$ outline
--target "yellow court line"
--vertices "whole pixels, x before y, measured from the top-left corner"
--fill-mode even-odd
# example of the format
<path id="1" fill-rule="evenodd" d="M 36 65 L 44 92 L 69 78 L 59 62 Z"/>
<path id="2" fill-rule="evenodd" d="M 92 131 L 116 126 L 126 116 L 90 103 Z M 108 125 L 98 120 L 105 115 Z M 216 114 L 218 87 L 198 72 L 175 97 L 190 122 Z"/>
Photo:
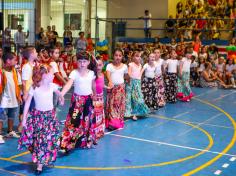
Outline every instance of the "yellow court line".
<path id="1" fill-rule="evenodd" d="M 8 159 L 12 159 L 22 156 L 26 155 L 30 153 L 29 151 L 21 153 L 20 154 L 9 157 Z"/>
<path id="2" fill-rule="evenodd" d="M 19 173 L 10 171 L 0 168 L 0 172 L 1 171 L 12 174 L 18 176 L 26 176 L 26 175 Z"/>
<path id="3" fill-rule="evenodd" d="M 202 132 L 207 136 L 209 143 L 207 147 L 198 153 L 197 154 L 171 161 L 153 164 L 142 165 L 138 166 L 130 166 L 112 167 L 85 167 L 67 166 L 54 166 L 53 168 L 63 169 L 82 170 L 109 170 L 128 169 L 132 169 L 145 168 L 162 166 L 167 165 L 174 164 L 186 161 L 187 160 L 193 159 L 207 152 L 212 147 L 214 142 L 212 137 L 207 131 L 196 125 L 176 119 L 164 117 L 165 116 L 161 116 L 158 118 L 174 121 L 185 124 L 192 127 L 197 129 Z M 0 160 L 8 161 L 11 162 L 15 163 L 31 165 L 32 163 L 22 161 L 18 160 L 14 160 L 7 158 L 0 158 Z"/>
<path id="4" fill-rule="evenodd" d="M 196 100 L 200 102 L 210 106 L 218 110 L 226 115 L 232 123 L 232 124 L 234 128 L 234 133 L 232 138 L 230 142 L 226 148 L 218 155 L 204 164 L 195 169 L 188 172 L 183 175 L 184 176 L 190 176 L 209 166 L 211 165 L 219 159 L 231 149 L 234 145 L 236 141 L 236 123 L 232 116 L 229 115 L 229 114 L 219 107 L 213 104 L 212 104 L 209 102 L 196 98 L 193 98 Z"/>

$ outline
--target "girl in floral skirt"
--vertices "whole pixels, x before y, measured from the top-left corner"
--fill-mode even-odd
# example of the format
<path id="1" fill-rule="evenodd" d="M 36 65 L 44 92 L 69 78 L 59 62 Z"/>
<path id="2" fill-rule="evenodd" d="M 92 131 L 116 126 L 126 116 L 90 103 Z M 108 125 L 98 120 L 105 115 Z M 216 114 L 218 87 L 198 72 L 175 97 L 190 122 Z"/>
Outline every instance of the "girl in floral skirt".
<path id="1" fill-rule="evenodd" d="M 125 95 L 126 97 L 125 90 L 125 79 L 126 75 L 128 79 L 128 70 L 127 65 L 126 65 L 121 62 L 123 58 L 123 54 L 122 50 L 118 49 L 116 49 L 114 53 L 114 59 L 113 63 L 108 64 L 106 70 L 108 82 L 108 87 L 112 88 L 107 94 L 107 99 L 106 114 L 107 118 L 106 119 L 106 127 L 111 130 L 122 128 L 124 127 L 124 123 L 125 103 Z"/>
<path id="2" fill-rule="evenodd" d="M 157 87 L 157 82 L 155 76 L 156 65 L 155 62 L 155 57 L 156 57 L 154 53 L 150 53 L 148 57 L 148 63 L 145 64 L 142 69 L 142 74 L 144 71 L 144 76 L 142 82 L 142 92 L 144 96 L 144 99 L 146 104 L 150 109 L 154 110 L 158 109 L 158 104 Z"/>
<path id="3" fill-rule="evenodd" d="M 18 142 L 18 149 L 27 148 L 32 154 L 32 159 L 34 163 L 37 163 L 37 167 L 36 174 L 40 174 L 42 171 L 44 165 L 48 165 L 55 161 L 57 156 L 57 152 L 59 148 L 60 144 L 59 123 L 54 110 L 53 105 L 53 92 L 59 94 L 58 87 L 52 83 L 54 77 L 53 75 L 53 71 L 50 67 L 42 66 L 34 67 L 32 81 L 33 79 L 33 84 L 30 89 L 28 97 L 25 104 L 22 123 L 23 127 L 22 134 Z M 35 108 L 27 118 L 27 115 L 32 98 L 34 98 L 35 104 Z"/>
<path id="4" fill-rule="evenodd" d="M 177 92 L 178 90 L 177 97 L 177 98 L 181 100 L 182 101 L 187 102 L 185 101 L 189 102 L 193 96 L 193 94 L 191 90 L 189 81 L 190 79 L 190 73 L 191 59 L 192 53 L 186 50 L 186 57 L 183 57 L 179 62 L 179 66 L 178 83 L 178 87 Z"/>
<path id="5" fill-rule="evenodd" d="M 68 114 L 66 120 L 64 129 L 62 134 L 61 143 L 61 149 L 67 151 L 74 149 L 76 147 L 87 148 L 91 148 L 92 144 L 96 145 L 96 139 L 94 130 L 96 126 L 96 119 L 94 115 L 94 110 L 93 103 L 92 99 L 93 95 L 96 95 L 95 86 L 95 76 L 94 72 L 88 69 L 90 62 L 90 57 L 88 53 L 84 52 L 77 53 L 77 59 L 78 69 L 72 71 L 69 76 L 69 80 L 63 89 L 61 93 L 61 98 L 69 91 L 74 83 L 74 91 L 71 98 L 71 102 Z"/>
<path id="6" fill-rule="evenodd" d="M 128 72 L 128 73 L 130 77 L 131 78 L 130 83 L 126 84 L 126 106 L 125 117 L 132 117 L 133 120 L 137 120 L 137 116 L 144 116 L 149 113 L 149 109 L 145 103 L 141 89 L 141 75 L 142 71 L 141 58 L 141 53 L 138 51 L 134 51 L 133 56 L 133 62 L 129 63 Z"/>
<path id="7" fill-rule="evenodd" d="M 166 101 L 170 103 L 176 103 L 177 101 L 176 97 L 177 93 L 177 79 L 178 63 L 176 51 L 173 48 L 170 53 L 170 57 L 172 57 L 166 61 L 167 72 L 165 76 L 165 93 Z"/>

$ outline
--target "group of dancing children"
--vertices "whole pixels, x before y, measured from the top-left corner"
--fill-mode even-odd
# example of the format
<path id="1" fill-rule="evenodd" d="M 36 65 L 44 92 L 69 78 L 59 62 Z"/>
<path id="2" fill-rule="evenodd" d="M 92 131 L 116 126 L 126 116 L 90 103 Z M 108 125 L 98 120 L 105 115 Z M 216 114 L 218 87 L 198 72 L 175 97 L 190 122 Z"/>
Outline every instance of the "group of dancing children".
<path id="1" fill-rule="evenodd" d="M 29 60 L 23 67 L 22 72 L 23 92 L 24 106 L 22 122 L 23 129 L 18 144 L 18 149 L 26 148 L 31 152 L 33 162 L 37 164 L 36 174 L 41 174 L 44 166 L 50 165 L 56 160 L 58 151 L 68 152 L 76 147 L 87 148 L 97 145 L 98 141 L 105 133 L 105 129 L 114 130 L 124 128 L 124 118 L 131 118 L 136 121 L 140 117 L 146 117 L 150 112 L 166 105 L 166 102 L 171 103 L 175 103 L 178 99 L 184 101 L 190 101 L 193 95 L 189 84 L 191 59 L 191 52 L 187 49 L 184 57 L 180 60 L 176 59 L 177 55 L 174 49 L 170 51 L 170 58 L 166 60 L 161 59 L 161 50 L 157 48 L 149 54 L 147 62 L 143 65 L 140 51 L 133 51 L 132 58 L 128 66 L 122 62 L 123 58 L 123 51 L 120 49 L 116 49 L 113 54 L 113 61 L 105 66 L 102 60 L 93 56 L 87 52 L 81 52 L 76 54 L 77 64 L 77 68 L 71 71 L 67 79 L 62 76 L 57 60 L 59 56 L 59 50 L 56 49 L 52 50 L 49 59 L 42 60 L 40 63 L 34 63 L 37 56 L 36 50 L 31 48 L 26 51 L 26 56 Z M 17 78 L 14 73 L 14 64 L 17 57 L 12 53 L 5 53 L 2 60 L 5 64 L 1 78 L 10 79 L 4 82 L 5 86 L 10 86 L 9 82 L 13 85 L 11 89 L 14 89 L 15 98 L 20 100 Z M 56 105 L 55 100 L 57 99 L 62 106 L 64 103 L 64 96 L 73 88 L 70 105 L 62 134 L 59 130 L 60 125 L 56 115 Z M 4 101 L 4 94 L 1 100 Z M 28 70 L 26 75 L 24 70 Z M 106 93 L 104 97 L 104 89 Z"/>

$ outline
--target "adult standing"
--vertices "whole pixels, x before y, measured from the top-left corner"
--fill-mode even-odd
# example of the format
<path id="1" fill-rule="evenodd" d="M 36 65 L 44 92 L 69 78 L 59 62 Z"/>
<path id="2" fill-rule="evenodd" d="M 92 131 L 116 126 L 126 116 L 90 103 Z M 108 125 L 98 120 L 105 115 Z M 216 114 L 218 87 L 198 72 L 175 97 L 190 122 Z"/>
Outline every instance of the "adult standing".
<path id="1" fill-rule="evenodd" d="M 76 53 L 78 54 L 78 53 L 86 51 L 87 45 L 88 45 L 87 42 L 86 38 L 84 36 L 84 32 L 80 31 L 82 32 L 79 32 L 79 38 L 76 39 L 75 44 Z"/>
<path id="2" fill-rule="evenodd" d="M 52 25 L 52 30 L 53 36 L 52 36 L 54 47 L 56 45 L 58 34 L 56 30 L 56 26 L 54 25 Z"/>
<path id="3" fill-rule="evenodd" d="M 6 26 L 3 36 L 3 44 L 2 44 L 4 52 L 10 52 L 11 50 L 11 30 L 7 27 Z"/>
<path id="4" fill-rule="evenodd" d="M 67 26 L 65 29 L 64 33 L 63 34 L 63 42 L 64 46 L 72 45 L 73 38 L 72 37 L 72 33 L 70 29 L 70 26 Z"/>
<path id="5" fill-rule="evenodd" d="M 145 10 L 144 13 L 145 14 L 142 18 L 141 16 L 140 19 L 144 19 L 144 29 L 145 37 L 147 38 L 151 38 L 151 30 L 152 24 L 151 19 L 152 17 L 150 12 L 148 11 L 150 10 Z"/>
<path id="6" fill-rule="evenodd" d="M 20 49 L 24 47 L 25 45 L 25 39 L 28 38 L 29 34 L 29 31 L 26 32 L 28 33 L 24 33 L 22 30 L 22 26 L 20 25 L 18 25 L 17 30 L 17 31 L 14 36 L 14 40 L 16 48 L 17 54 L 19 53 Z"/>

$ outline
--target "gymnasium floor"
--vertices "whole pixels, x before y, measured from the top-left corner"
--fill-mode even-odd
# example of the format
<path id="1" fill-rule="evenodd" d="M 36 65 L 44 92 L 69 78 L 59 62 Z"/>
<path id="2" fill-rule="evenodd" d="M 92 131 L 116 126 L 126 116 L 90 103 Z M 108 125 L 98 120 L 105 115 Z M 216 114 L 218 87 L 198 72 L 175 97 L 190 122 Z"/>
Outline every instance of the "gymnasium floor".
<path id="1" fill-rule="evenodd" d="M 202 176 L 211 176 L 215 175 L 232 176 L 236 176 L 236 108 L 236 91 L 232 90 L 221 90 L 213 89 L 193 88 L 196 96 L 190 103 L 184 103 L 170 104 L 145 118 L 135 122 L 131 120 L 127 120 L 124 130 L 109 132 L 99 141 L 99 145 L 95 148 L 87 150 L 77 149 L 67 155 L 60 153 L 54 168 L 46 168 L 42 175 L 55 176 L 53 175 L 62 176 L 60 175 L 68 176 L 72 175 L 85 176 L 181 176 L 179 175 L 187 176 L 191 175 Z M 7 139 L 5 145 L 0 145 L 0 176 L 25 175 L 35 175 L 31 161 L 31 157 L 28 152 L 16 150 L 17 144 L 17 139 Z M 60 109 L 59 116 L 60 120 L 64 119 L 67 112 L 70 94 L 68 96 L 66 106 Z"/>

